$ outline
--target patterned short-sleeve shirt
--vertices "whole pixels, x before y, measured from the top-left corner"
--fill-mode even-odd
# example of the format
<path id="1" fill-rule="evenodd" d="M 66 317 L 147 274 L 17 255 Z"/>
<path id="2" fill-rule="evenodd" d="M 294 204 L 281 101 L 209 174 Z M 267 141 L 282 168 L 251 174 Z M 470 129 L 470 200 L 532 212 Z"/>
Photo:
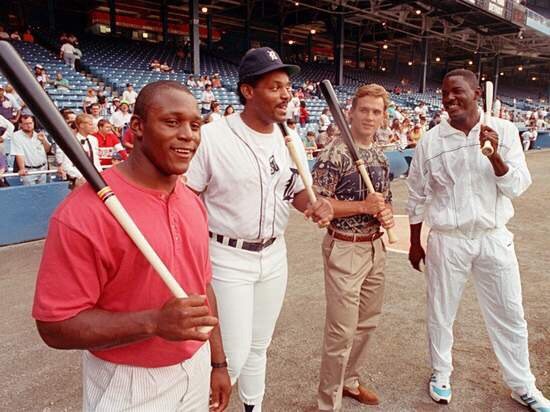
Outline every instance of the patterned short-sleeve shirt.
<path id="1" fill-rule="evenodd" d="M 323 196 L 345 201 L 358 201 L 366 199 L 367 189 L 354 163 L 350 153 L 342 138 L 337 138 L 319 154 L 312 172 L 313 184 L 316 190 Z M 392 196 L 390 188 L 389 163 L 382 150 L 372 146 L 368 148 L 358 147 L 359 156 L 364 160 L 375 191 L 383 194 L 387 202 L 391 203 Z M 330 225 L 338 231 L 365 234 L 370 234 L 378 231 L 380 227 L 379 221 L 372 215 L 365 214 L 333 219 Z"/>

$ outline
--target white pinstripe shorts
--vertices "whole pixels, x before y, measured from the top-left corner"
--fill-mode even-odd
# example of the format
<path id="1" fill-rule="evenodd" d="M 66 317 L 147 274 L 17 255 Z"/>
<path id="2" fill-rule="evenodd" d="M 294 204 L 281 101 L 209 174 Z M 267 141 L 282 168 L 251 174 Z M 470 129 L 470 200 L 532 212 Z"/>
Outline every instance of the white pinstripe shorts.
<path id="1" fill-rule="evenodd" d="M 98 358 L 87 351 L 83 351 L 83 411 L 130 411 L 134 412 L 161 411 L 203 412 L 208 411 L 210 386 L 210 349 L 208 341 L 198 350 L 192 358 L 173 366 L 154 368 L 146 368 L 115 364 Z"/>

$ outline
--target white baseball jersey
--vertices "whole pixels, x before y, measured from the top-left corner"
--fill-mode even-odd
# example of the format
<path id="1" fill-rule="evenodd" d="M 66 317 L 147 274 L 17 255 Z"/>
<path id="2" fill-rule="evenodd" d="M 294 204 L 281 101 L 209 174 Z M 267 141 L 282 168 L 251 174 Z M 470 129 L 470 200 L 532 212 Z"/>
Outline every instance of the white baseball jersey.
<path id="1" fill-rule="evenodd" d="M 208 212 L 209 228 L 212 232 L 238 239 L 252 240 L 267 239 L 283 235 L 288 221 L 289 207 L 296 193 L 304 190 L 304 186 L 290 157 L 280 130 L 275 124 L 273 133 L 263 134 L 248 127 L 238 113 L 225 117 L 219 121 L 207 124 L 201 130 L 202 141 L 190 165 L 187 175 L 187 183 L 190 188 L 198 192 L 203 192 L 202 197 Z M 307 174 L 307 178 L 312 182 L 302 141 L 294 131 L 289 130 Z"/>

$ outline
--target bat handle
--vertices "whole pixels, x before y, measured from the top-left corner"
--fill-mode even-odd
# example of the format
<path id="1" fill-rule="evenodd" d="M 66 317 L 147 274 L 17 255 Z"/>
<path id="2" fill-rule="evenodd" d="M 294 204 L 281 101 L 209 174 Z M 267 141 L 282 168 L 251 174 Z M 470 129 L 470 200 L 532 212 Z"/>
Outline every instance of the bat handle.
<path id="1" fill-rule="evenodd" d="M 363 159 L 359 159 L 356 163 L 357 168 L 362 177 L 363 180 L 367 187 L 368 193 L 375 193 L 374 187 L 366 169 Z M 390 228 L 386 230 L 388 236 L 388 240 L 390 244 L 396 243 L 398 240 L 398 238 L 393 229 L 394 228 Z"/>
<path id="2" fill-rule="evenodd" d="M 305 187 L 308 197 L 308 199 L 311 205 L 315 204 L 317 201 L 317 197 L 315 193 L 312 188 L 311 184 L 308 180 L 303 165 L 297 152 L 293 141 L 290 136 L 285 136 L 285 142 L 291 158 L 295 164 L 299 175 Z"/>
<path id="3" fill-rule="evenodd" d="M 112 195 L 106 199 L 104 203 L 137 247 L 153 267 L 174 296 L 178 298 L 187 298 L 188 296 L 173 276 L 133 221 L 116 196 Z M 213 329 L 210 325 L 205 327 L 199 327 L 198 330 L 203 333 L 208 333 Z"/>
<path id="4" fill-rule="evenodd" d="M 490 141 L 488 140 L 486 140 L 481 150 L 483 155 L 488 156 L 489 156 L 493 155 L 494 151 L 493 147 Z"/>

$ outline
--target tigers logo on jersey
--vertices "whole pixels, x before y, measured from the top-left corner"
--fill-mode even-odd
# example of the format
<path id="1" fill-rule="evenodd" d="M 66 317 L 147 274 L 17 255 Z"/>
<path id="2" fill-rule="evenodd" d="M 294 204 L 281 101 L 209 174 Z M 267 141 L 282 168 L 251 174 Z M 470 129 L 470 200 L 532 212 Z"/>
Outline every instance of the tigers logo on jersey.
<path id="1" fill-rule="evenodd" d="M 294 190 L 296 185 L 298 174 L 298 170 L 294 168 L 290 168 L 291 174 L 291 175 L 288 181 L 287 181 L 283 195 L 283 200 L 287 201 L 292 201 L 294 197 Z"/>
<path id="2" fill-rule="evenodd" d="M 271 175 L 273 175 L 281 169 L 279 167 L 275 160 L 274 155 L 272 155 L 269 160 L 271 172 Z"/>

